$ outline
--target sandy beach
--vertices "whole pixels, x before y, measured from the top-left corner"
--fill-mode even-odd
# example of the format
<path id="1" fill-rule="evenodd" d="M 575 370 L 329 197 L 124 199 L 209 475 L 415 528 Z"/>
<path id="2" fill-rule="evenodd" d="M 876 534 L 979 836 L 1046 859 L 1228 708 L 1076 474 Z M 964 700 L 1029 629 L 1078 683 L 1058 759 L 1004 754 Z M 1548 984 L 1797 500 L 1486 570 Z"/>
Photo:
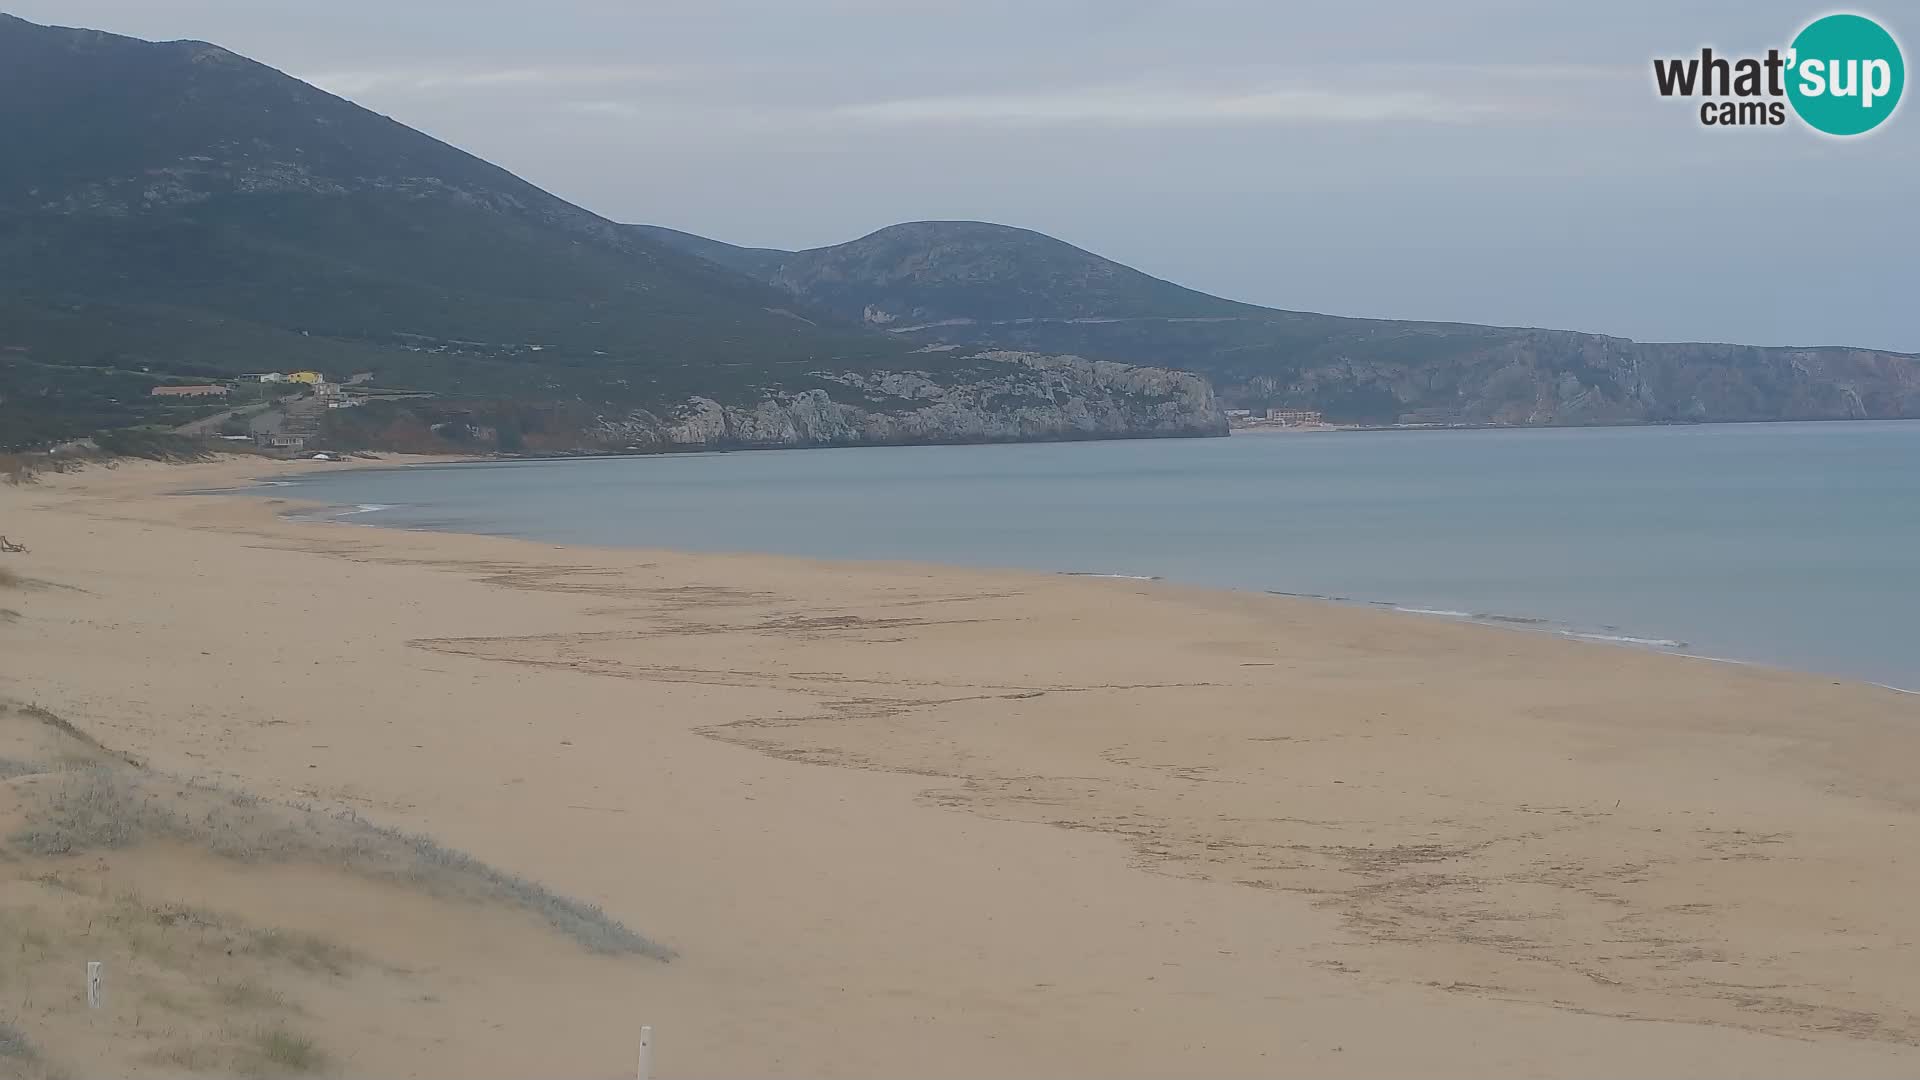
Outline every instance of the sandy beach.
<path id="1" fill-rule="evenodd" d="M 1920 698 L 1873 686 L 1315 602 L 1122 580 L 582 547 L 285 520 L 275 499 L 180 493 L 326 465 L 237 460 L 95 469 L 0 489 L 0 531 L 32 549 L 0 562 L 28 585 L 0 591 L 0 700 L 44 708 L 159 772 L 323 807 L 435 838 L 605 910 L 678 954 L 672 961 L 598 955 L 480 910 L 463 932 L 496 948 L 442 947 L 442 917 L 404 918 L 407 898 L 307 889 L 271 868 L 141 850 L 146 870 L 197 903 L 291 904 L 299 925 L 407 956 L 437 1002 L 400 1016 L 347 992 L 306 1006 L 305 1021 L 348 1075 L 631 1075 L 639 1027 L 654 1026 L 656 1076 L 1911 1075 L 1920 1068 L 1920 783 Z"/>

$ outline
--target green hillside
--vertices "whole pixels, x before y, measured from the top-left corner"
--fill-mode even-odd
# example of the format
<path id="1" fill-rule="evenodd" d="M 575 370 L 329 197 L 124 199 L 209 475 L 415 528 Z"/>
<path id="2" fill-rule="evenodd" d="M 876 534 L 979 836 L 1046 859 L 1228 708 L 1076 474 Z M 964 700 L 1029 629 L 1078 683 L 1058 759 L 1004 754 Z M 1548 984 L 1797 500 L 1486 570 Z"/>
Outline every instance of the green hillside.
<path id="1" fill-rule="evenodd" d="M 1920 357 L 1844 347 L 1760 348 L 1739 345 L 1640 343 L 1616 337 L 1551 330 L 1340 317 L 1259 307 L 1198 293 L 1032 231 L 979 222 L 927 222 L 896 225 L 844 244 L 795 252 L 739 248 L 683 233 L 643 227 L 639 235 L 668 242 L 781 289 L 808 311 L 874 326 L 908 342 L 1023 349 L 1185 369 L 1208 377 L 1227 406 L 1315 408 L 1334 419 L 1365 422 L 1549 424 L 1920 417 Z"/>
<path id="2" fill-rule="evenodd" d="M 144 391 L 159 378 L 315 367 L 334 373 L 373 371 L 374 385 L 470 396 L 549 398 L 607 409 L 672 403 L 692 393 L 744 402 L 771 388 L 810 388 L 816 369 L 859 370 L 900 358 L 908 346 L 851 326 L 824 326 L 780 312 L 786 294 L 576 208 L 473 156 L 216 46 L 193 42 L 152 43 L 91 31 L 44 27 L 1 15 L 0 22 L 0 258 L 0 444 L 17 444 L 155 417 Z"/>

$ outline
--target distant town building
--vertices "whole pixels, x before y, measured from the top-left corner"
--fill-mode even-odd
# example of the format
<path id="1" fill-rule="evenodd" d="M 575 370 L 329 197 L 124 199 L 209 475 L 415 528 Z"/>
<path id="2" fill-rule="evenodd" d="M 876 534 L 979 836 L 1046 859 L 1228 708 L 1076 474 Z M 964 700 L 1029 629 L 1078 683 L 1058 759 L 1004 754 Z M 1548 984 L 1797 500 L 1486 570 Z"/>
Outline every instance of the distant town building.
<path id="1" fill-rule="evenodd" d="M 230 392 L 228 387 L 219 385 L 170 385 L 166 386 L 156 386 L 150 389 L 150 396 L 159 397 L 172 397 L 227 396 Z"/>
<path id="2" fill-rule="evenodd" d="M 1230 419 L 1243 419 L 1252 417 L 1252 410 L 1248 409 L 1228 409 L 1223 412 Z"/>
<path id="3" fill-rule="evenodd" d="M 278 372 L 261 373 L 255 377 L 259 383 L 268 384 L 276 384 L 291 381 L 288 375 Z"/>
<path id="4" fill-rule="evenodd" d="M 325 381 L 321 373 L 309 370 L 290 372 L 286 377 L 287 381 L 312 385 L 317 385 Z"/>
<path id="5" fill-rule="evenodd" d="M 308 438 L 306 434 L 279 432 L 275 433 L 257 433 L 254 437 L 257 446 L 263 449 L 274 449 L 300 451 L 305 449 Z"/>
<path id="6" fill-rule="evenodd" d="M 1270 408 L 1266 410 L 1265 420 L 1285 424 L 1318 424 L 1323 422 L 1322 412 L 1315 410 L 1281 408 Z"/>

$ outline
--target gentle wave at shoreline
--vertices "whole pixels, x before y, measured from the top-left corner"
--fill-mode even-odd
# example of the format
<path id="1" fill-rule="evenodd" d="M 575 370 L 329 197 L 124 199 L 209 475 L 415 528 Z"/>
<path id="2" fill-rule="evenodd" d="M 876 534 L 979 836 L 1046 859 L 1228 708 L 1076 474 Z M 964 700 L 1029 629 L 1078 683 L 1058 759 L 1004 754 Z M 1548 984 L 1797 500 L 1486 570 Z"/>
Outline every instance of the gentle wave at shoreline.
<path id="1" fill-rule="evenodd" d="M 1920 425 L 1865 422 L 1573 430 L 1347 433 L 1319 440 L 1244 439 L 833 450 L 504 462 L 312 473 L 272 492 L 336 506 L 355 524 L 522 537 L 546 542 L 1011 569 L 1299 595 L 1631 647 L 1693 652 L 1892 685 L 1920 685 L 1920 657 L 1902 645 L 1920 601 L 1920 471 Z"/>

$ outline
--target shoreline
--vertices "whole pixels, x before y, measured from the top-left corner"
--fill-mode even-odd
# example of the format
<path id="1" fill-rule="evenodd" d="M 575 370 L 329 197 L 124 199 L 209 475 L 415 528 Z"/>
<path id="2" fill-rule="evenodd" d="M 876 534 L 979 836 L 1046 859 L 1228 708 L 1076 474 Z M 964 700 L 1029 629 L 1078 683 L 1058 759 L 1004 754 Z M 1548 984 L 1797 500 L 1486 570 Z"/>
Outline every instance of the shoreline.
<path id="1" fill-rule="evenodd" d="M 1533 1075 L 1576 1072 L 1910 1074 L 1920 1059 L 1920 966 L 1903 911 L 1920 879 L 1920 803 L 1903 765 L 1920 746 L 1920 704 L 1864 684 L 1626 649 L 1401 613 L 1154 582 L 920 565 L 581 547 L 437 531 L 329 528 L 281 519 L 273 498 L 165 492 L 373 463 L 260 462 L 99 469 L 0 491 L 0 518 L 34 550 L 0 564 L 47 586 L 3 594 L 1 697 L 37 701 L 155 765 L 424 832 L 595 904 L 676 948 L 681 959 L 631 978 L 611 1005 L 582 1003 L 565 1039 L 515 1021 L 514 994 L 567 999 L 530 970 L 500 986 L 497 1031 L 450 1057 L 446 1073 L 524 1074 L 535 1046 L 550 1073 L 628 1071 L 634 1024 L 655 1025 L 663 1069 L 688 1075 L 1115 1074 Z"/>
<path id="2" fill-rule="evenodd" d="M 1412 606 L 1398 599 L 1329 595 L 1261 587 L 1199 584 L 1159 575 L 1025 566 L 985 566 L 914 559 L 869 560 L 854 556 L 812 556 L 760 550 L 744 551 L 660 548 L 647 545 L 569 544 L 602 551 L 668 551 L 685 555 L 736 555 L 779 559 L 792 558 L 851 566 L 873 561 L 930 571 L 959 570 L 1119 580 L 1163 582 L 1174 586 L 1247 595 L 1262 595 L 1449 621 L 1492 629 L 1545 635 L 1581 643 L 1622 648 L 1682 658 L 1853 682 L 1905 694 L 1920 695 L 1920 690 L 1883 682 L 1867 676 L 1796 666 L 1791 662 L 1694 652 L 1690 641 L 1659 635 L 1659 630 L 1633 630 L 1610 624 L 1581 622 L 1526 612 L 1485 611 Z M 497 535 L 435 526 L 392 525 L 376 521 L 352 521 L 352 517 L 395 509 L 392 505 L 312 502 L 309 510 L 289 519 L 316 524 L 336 523 L 405 531 L 471 536 Z M 579 459 L 565 456 L 534 458 L 422 458 L 391 464 L 381 461 L 350 461 L 334 471 L 395 471 L 438 465 L 493 465 L 521 461 L 562 461 Z M 230 494 L 258 497 L 263 493 L 245 485 L 200 494 Z M 288 482 L 274 478 L 251 486 L 268 487 Z M 527 542 L 550 543 L 530 537 Z M 658 455 L 625 455 L 638 458 Z"/>
<path id="3" fill-rule="evenodd" d="M 1569 424 L 1430 423 L 1420 424 L 1340 424 L 1298 425 L 1259 423 L 1230 428 L 1230 434 L 1317 434 L 1335 432 L 1446 432 L 1469 431 L 1576 431 L 1630 428 L 1687 428 L 1744 427 L 1797 424 L 1920 423 L 1920 417 L 1807 417 L 1764 420 L 1706 420 L 1629 421 Z"/>

